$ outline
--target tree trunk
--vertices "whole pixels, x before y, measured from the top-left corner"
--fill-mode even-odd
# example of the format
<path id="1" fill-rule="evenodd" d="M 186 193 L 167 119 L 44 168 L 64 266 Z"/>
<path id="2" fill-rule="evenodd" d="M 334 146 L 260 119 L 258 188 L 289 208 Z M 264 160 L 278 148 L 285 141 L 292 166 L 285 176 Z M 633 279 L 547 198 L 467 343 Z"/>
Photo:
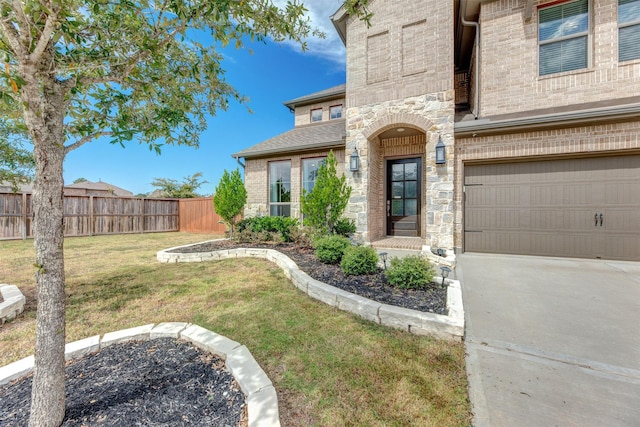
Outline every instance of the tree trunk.
<path id="1" fill-rule="evenodd" d="M 65 107 L 63 94 L 57 90 L 55 81 L 49 79 L 37 86 L 27 85 L 23 89 L 23 99 L 26 105 L 25 119 L 33 141 L 36 166 L 33 199 L 34 223 L 34 242 L 36 253 L 35 272 L 37 303 L 35 366 L 32 387 L 32 399 L 29 426 L 59 426 L 64 418 L 65 408 L 65 370 L 64 357 L 65 335 L 65 284 L 63 242 L 63 179 L 64 141 L 63 124 Z"/>

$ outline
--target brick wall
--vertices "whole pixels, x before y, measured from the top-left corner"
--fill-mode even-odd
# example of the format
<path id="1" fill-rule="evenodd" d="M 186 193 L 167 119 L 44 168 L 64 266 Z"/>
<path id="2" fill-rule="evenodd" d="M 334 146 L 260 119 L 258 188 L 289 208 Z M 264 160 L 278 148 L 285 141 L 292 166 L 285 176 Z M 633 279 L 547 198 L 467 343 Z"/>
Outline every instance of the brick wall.
<path id="1" fill-rule="evenodd" d="M 287 160 L 291 161 L 291 216 L 301 219 L 300 205 L 300 201 L 302 185 L 302 159 L 327 156 L 329 151 L 316 151 L 316 152 L 276 156 L 267 158 L 253 159 L 247 159 L 245 169 L 245 186 L 247 190 L 247 202 L 244 212 L 244 217 L 263 216 L 269 216 L 269 178 L 268 174 L 269 168 L 269 162 Z M 334 150 L 338 164 L 337 171 L 339 175 L 344 174 L 344 166 L 345 152 L 341 148 L 340 150 Z"/>
<path id="2" fill-rule="evenodd" d="M 455 247 L 462 248 L 463 212 L 463 189 L 464 165 L 473 162 L 483 161 L 528 160 L 546 159 L 570 156 L 574 157 L 579 156 L 636 153 L 640 150 L 640 121 L 608 124 L 552 130 L 488 136 L 481 136 L 474 138 L 456 138 L 455 149 L 455 190 L 454 194 L 455 214 Z"/>
<path id="3" fill-rule="evenodd" d="M 435 93 L 453 89 L 453 2 L 440 0 L 417 1 L 413 0 L 398 0 L 396 1 L 374 1 L 369 5 L 373 15 L 370 27 L 355 17 L 350 17 L 347 26 L 347 107 L 371 104 L 429 93 Z"/>
<path id="4" fill-rule="evenodd" d="M 320 103 L 302 106 L 295 109 L 295 126 L 310 124 L 311 120 L 310 113 L 312 109 L 322 108 L 323 114 L 322 121 L 326 121 L 330 120 L 330 107 L 337 105 L 343 105 L 343 118 L 346 111 L 345 100 L 344 98 L 337 99 Z"/>
<path id="5" fill-rule="evenodd" d="M 590 66 L 585 69 L 545 76 L 538 76 L 538 16 L 536 6 L 530 23 L 524 21 L 525 1 L 499 0 L 482 5 L 480 17 L 481 35 L 481 71 L 480 84 L 481 116 L 488 116 L 636 96 L 640 96 L 640 60 L 618 62 L 617 0 L 590 0 Z M 534 6 L 549 4 L 549 0 L 534 1 Z"/>

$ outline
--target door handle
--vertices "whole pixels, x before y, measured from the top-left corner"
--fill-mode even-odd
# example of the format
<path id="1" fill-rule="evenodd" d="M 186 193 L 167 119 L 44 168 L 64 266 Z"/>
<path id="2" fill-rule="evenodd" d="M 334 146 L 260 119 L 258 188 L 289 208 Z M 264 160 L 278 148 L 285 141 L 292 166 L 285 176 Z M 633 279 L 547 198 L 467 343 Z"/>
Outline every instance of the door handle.
<path id="1" fill-rule="evenodd" d="M 600 224 L 601 228 L 603 224 L 603 215 L 604 214 L 600 213 Z"/>
<path id="2" fill-rule="evenodd" d="M 595 225 L 597 228 L 598 224 L 598 215 L 599 214 L 595 213 Z"/>

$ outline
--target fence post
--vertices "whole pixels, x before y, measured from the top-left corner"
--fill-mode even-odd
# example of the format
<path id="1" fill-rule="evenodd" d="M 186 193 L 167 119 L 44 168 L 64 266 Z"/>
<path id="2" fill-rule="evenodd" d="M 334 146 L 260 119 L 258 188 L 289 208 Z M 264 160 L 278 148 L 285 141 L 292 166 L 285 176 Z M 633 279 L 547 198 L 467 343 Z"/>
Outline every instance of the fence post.
<path id="1" fill-rule="evenodd" d="M 21 231 L 23 240 L 26 240 L 28 232 L 27 227 L 27 194 L 23 192 L 22 195 L 22 229 Z"/>
<path id="2" fill-rule="evenodd" d="M 89 222 L 90 220 L 89 229 L 89 235 L 93 237 L 95 229 L 94 220 L 94 196 L 90 195 L 89 198 Z"/>

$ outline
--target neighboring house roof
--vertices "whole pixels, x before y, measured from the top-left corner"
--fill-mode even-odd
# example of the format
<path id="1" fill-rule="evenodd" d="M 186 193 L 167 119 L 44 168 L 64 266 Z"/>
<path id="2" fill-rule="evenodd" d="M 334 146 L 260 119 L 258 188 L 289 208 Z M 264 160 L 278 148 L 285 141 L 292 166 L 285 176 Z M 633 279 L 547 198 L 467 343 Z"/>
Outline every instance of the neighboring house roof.
<path id="1" fill-rule="evenodd" d="M 346 84 L 342 84 L 327 89 L 310 94 L 306 95 L 284 102 L 283 104 L 292 110 L 299 106 L 325 101 L 333 99 L 340 98 L 344 97 L 346 93 Z"/>
<path id="2" fill-rule="evenodd" d="M 18 187 L 17 192 L 20 193 L 32 193 L 33 191 L 33 185 L 32 183 L 29 183 L 25 184 L 18 184 L 17 187 Z M 0 193 L 9 193 L 13 192 L 13 186 L 10 182 L 6 181 L 2 181 L 1 183 L 0 181 Z"/>
<path id="3" fill-rule="evenodd" d="M 108 183 L 100 181 L 99 182 L 84 181 L 65 186 L 65 188 L 79 189 L 83 189 L 91 191 L 105 191 L 109 192 L 115 196 L 126 197 L 133 197 L 133 193 L 129 191 Z"/>
<path id="4" fill-rule="evenodd" d="M 346 136 L 346 128 L 345 119 L 336 119 L 328 121 L 300 126 L 253 146 L 231 155 L 236 158 L 242 157 L 249 158 L 281 153 L 296 151 L 309 151 L 309 150 L 339 147 L 344 147 Z"/>

